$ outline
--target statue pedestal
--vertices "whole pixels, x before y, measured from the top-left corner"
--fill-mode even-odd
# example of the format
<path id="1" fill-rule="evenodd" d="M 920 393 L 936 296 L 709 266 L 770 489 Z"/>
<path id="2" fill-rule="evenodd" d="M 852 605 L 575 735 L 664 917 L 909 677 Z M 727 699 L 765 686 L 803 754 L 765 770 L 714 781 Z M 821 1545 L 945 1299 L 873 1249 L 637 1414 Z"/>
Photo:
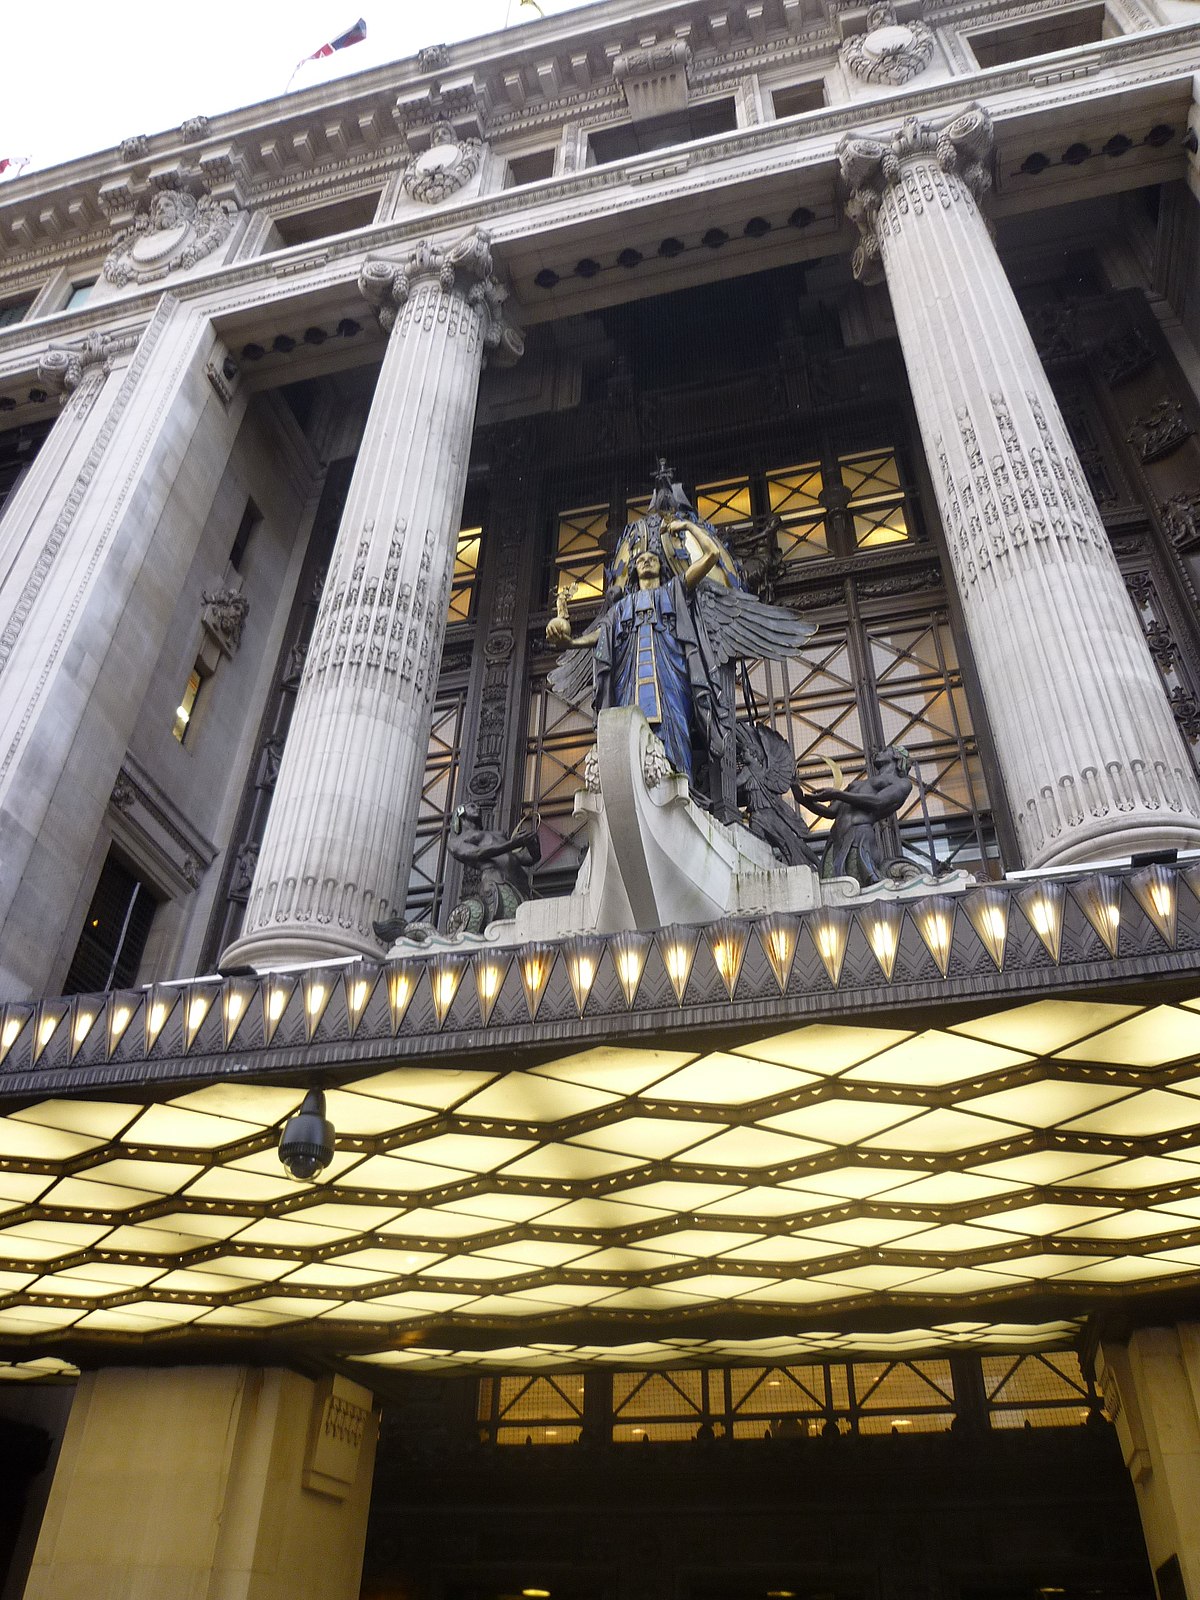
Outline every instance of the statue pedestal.
<path id="1" fill-rule="evenodd" d="M 940 879 L 914 873 L 902 883 L 884 883 L 865 890 L 851 877 L 822 881 L 810 866 L 781 866 L 769 845 L 741 827 L 721 823 L 691 800 L 687 779 L 671 770 L 661 743 L 638 708 L 605 709 L 598 717 L 596 751 L 587 759 L 587 786 L 575 796 L 575 813 L 586 817 L 589 848 L 571 895 L 522 903 L 514 919 L 492 923 L 484 935 L 433 936 L 415 947 L 509 946 L 629 930 L 652 931 L 673 924 L 705 924 L 723 917 L 756 917 L 775 912 L 802 912 L 823 905 L 960 892 L 974 880 L 961 871 Z M 411 953 L 415 942 L 401 938 L 390 953 Z"/>
<path id="2" fill-rule="evenodd" d="M 752 882 L 754 906 L 762 906 L 765 880 L 788 878 L 788 909 L 804 909 L 817 903 L 817 876 L 809 867 L 779 869 L 770 847 L 744 829 L 720 823 L 690 800 L 687 779 L 669 770 L 661 744 L 638 709 L 626 707 L 603 711 L 598 717 L 596 757 L 589 764 L 589 786 L 575 796 L 576 813 L 586 816 L 590 848 L 572 894 L 556 900 L 534 901 L 520 906 L 513 926 L 516 942 L 564 937 L 576 933 L 610 933 L 628 929 L 651 930 L 675 923 L 700 923 L 742 912 L 743 884 Z"/>
<path id="3" fill-rule="evenodd" d="M 674 923 L 704 923 L 726 915 L 748 915 L 774 909 L 803 910 L 819 904 L 819 881 L 811 867 L 780 868 L 769 846 L 743 828 L 722 824 L 690 800 L 687 780 L 669 769 L 660 743 L 639 710 L 631 707 L 606 710 L 598 717 L 596 753 L 588 765 L 588 787 L 576 794 L 576 813 L 586 816 L 590 848 L 571 896 L 525 903 L 502 935 L 504 943 L 561 938 L 580 933 L 608 933 L 631 929 L 650 931 Z"/>

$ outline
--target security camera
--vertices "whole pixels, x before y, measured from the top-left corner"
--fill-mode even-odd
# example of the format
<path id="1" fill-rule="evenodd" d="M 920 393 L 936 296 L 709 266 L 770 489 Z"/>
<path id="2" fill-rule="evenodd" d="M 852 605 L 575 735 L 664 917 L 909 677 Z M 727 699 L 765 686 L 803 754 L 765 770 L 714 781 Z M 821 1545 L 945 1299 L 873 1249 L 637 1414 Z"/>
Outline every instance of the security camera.
<path id="1" fill-rule="evenodd" d="M 319 1090 L 311 1090 L 306 1095 L 299 1111 L 284 1124 L 279 1146 L 280 1160 L 291 1176 L 299 1180 L 310 1180 L 328 1165 L 334 1153 L 335 1135 L 333 1125 L 326 1117 L 324 1093 Z"/>

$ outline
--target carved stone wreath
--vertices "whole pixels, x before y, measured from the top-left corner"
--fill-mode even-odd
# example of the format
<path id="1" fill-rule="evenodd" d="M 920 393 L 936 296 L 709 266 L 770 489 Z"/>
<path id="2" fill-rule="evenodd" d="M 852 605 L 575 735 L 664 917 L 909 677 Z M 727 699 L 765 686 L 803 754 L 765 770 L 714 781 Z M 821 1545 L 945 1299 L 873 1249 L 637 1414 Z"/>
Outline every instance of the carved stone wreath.
<path id="1" fill-rule="evenodd" d="M 868 14 L 868 30 L 844 40 L 840 53 L 843 66 L 859 80 L 868 83 L 902 84 L 917 76 L 929 65 L 934 49 L 933 33 L 920 21 L 898 23 L 893 4 L 882 4 L 872 7 Z"/>
<path id="2" fill-rule="evenodd" d="M 403 189 L 414 200 L 431 205 L 439 203 L 465 186 L 478 170 L 482 159 L 483 145 L 478 139 L 460 139 L 449 122 L 439 122 L 433 126 L 430 148 L 411 158 L 401 180 Z"/>
<path id="3" fill-rule="evenodd" d="M 197 199 L 187 192 L 164 190 L 156 193 L 147 211 L 138 214 L 132 225 L 118 234 L 103 267 L 103 279 L 119 288 L 132 281 L 142 285 L 162 278 L 177 270 L 190 268 L 214 251 L 230 235 L 236 208 L 207 194 Z"/>

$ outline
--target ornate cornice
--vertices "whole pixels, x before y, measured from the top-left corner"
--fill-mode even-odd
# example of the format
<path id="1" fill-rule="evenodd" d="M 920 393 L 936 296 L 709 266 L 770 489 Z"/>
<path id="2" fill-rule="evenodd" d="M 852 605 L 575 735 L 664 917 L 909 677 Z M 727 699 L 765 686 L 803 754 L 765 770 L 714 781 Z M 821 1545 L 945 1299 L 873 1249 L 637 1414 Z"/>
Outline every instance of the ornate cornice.
<path id="1" fill-rule="evenodd" d="M 457 294 L 483 314 L 485 349 L 498 365 L 509 365 L 518 360 L 524 349 L 522 336 L 506 318 L 503 309 L 508 292 L 495 276 L 489 234 L 479 227 L 446 247 L 421 239 L 399 263 L 375 259 L 365 262 L 358 277 L 359 290 L 373 307 L 384 330 L 390 332 L 396 324 L 398 311 L 406 304 L 416 283 L 434 278 L 446 295 Z"/>
<path id="2" fill-rule="evenodd" d="M 867 107 L 860 103 L 827 108 L 804 117 L 805 148 L 798 155 L 796 119 L 767 123 L 688 147 L 686 176 L 662 186 L 672 197 L 713 189 L 712 165 L 750 154 L 760 158 L 754 169 L 741 168 L 734 174 L 738 182 L 786 169 L 800 178 L 822 183 L 832 155 L 831 137 L 860 128 L 866 119 L 884 121 L 911 112 L 947 111 L 961 105 L 969 92 L 1007 95 L 1003 116 L 1022 119 L 1051 109 L 1065 114 L 1098 97 L 1097 84 L 1083 81 L 1059 84 L 1050 91 L 1033 82 L 1027 65 L 929 84 L 927 88 L 882 94 Z M 293 274 L 293 264 L 311 259 L 312 267 L 305 267 L 304 291 L 353 279 L 365 250 L 403 249 L 429 226 L 428 218 L 410 216 L 322 242 L 319 249 L 300 247 L 199 272 L 173 290 L 181 299 L 192 301 L 239 291 L 236 308 L 279 299 L 275 278 Z M 546 203 L 556 202 L 563 227 L 617 208 L 632 176 L 652 158 L 638 157 L 625 162 L 573 172 L 538 187 L 539 217 Z M 1145 33 L 1091 47 L 1113 66 L 1143 61 L 1166 52 L 1166 58 L 1112 81 L 1112 98 L 1181 78 L 1180 49 L 1200 45 L 1200 24 L 1171 29 L 1166 37 Z M 511 189 L 454 201 L 447 208 L 446 225 L 502 227 L 512 240 L 521 237 L 520 218 L 531 202 L 524 190 Z M 30 351 L 27 368 L 14 366 L 14 351 L 46 337 L 45 321 L 0 330 L 0 369 L 30 371 L 36 355 Z M 51 319 L 75 332 L 105 324 L 113 313 L 102 303 Z M 333 195 L 321 174 L 311 174 L 302 183 L 279 185 L 279 193 Z M 130 286 L 122 309 L 152 315 L 156 297 L 152 289 L 135 294 Z M 14 284 L 29 275 L 26 259 L 13 257 L 10 271 Z M 378 149 L 371 159 L 379 169 Z"/>
<path id="3" fill-rule="evenodd" d="M 865 283 L 879 282 L 883 276 L 877 214 L 887 192 L 899 182 L 904 167 L 917 160 L 938 165 L 945 174 L 957 177 L 977 202 L 986 193 L 991 181 L 987 165 L 993 141 L 993 125 L 985 109 L 976 104 L 941 125 L 908 117 L 884 140 L 849 134 L 839 142 L 838 157 L 842 180 L 848 190 L 845 212 L 859 230 L 860 239 L 853 256 L 854 276 Z"/>

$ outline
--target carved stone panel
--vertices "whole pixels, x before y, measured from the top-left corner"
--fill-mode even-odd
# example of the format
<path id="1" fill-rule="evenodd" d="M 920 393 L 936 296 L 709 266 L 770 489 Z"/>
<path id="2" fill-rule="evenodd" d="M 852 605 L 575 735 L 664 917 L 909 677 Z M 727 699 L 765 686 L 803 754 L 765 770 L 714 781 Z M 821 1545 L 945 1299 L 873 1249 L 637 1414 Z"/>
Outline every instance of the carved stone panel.
<path id="1" fill-rule="evenodd" d="M 434 124 L 429 147 L 411 158 L 401 179 L 402 188 L 413 199 L 426 204 L 437 204 L 465 187 L 479 170 L 484 147 L 480 140 L 473 138 L 460 138 L 450 123 L 445 121 Z"/>
<path id="2" fill-rule="evenodd" d="M 867 31 L 847 38 L 841 46 L 841 63 L 853 77 L 864 83 L 902 84 L 921 74 L 932 60 L 935 39 L 929 29 L 919 21 L 899 22 L 893 4 L 878 4 L 869 9 Z"/>
<path id="3" fill-rule="evenodd" d="M 147 209 L 136 214 L 133 224 L 118 234 L 102 268 L 105 281 L 119 288 L 132 282 L 140 285 L 159 280 L 176 271 L 191 268 L 218 248 L 227 239 L 235 223 L 236 207 L 207 194 L 197 198 L 185 191 L 161 190 L 155 194 Z"/>

